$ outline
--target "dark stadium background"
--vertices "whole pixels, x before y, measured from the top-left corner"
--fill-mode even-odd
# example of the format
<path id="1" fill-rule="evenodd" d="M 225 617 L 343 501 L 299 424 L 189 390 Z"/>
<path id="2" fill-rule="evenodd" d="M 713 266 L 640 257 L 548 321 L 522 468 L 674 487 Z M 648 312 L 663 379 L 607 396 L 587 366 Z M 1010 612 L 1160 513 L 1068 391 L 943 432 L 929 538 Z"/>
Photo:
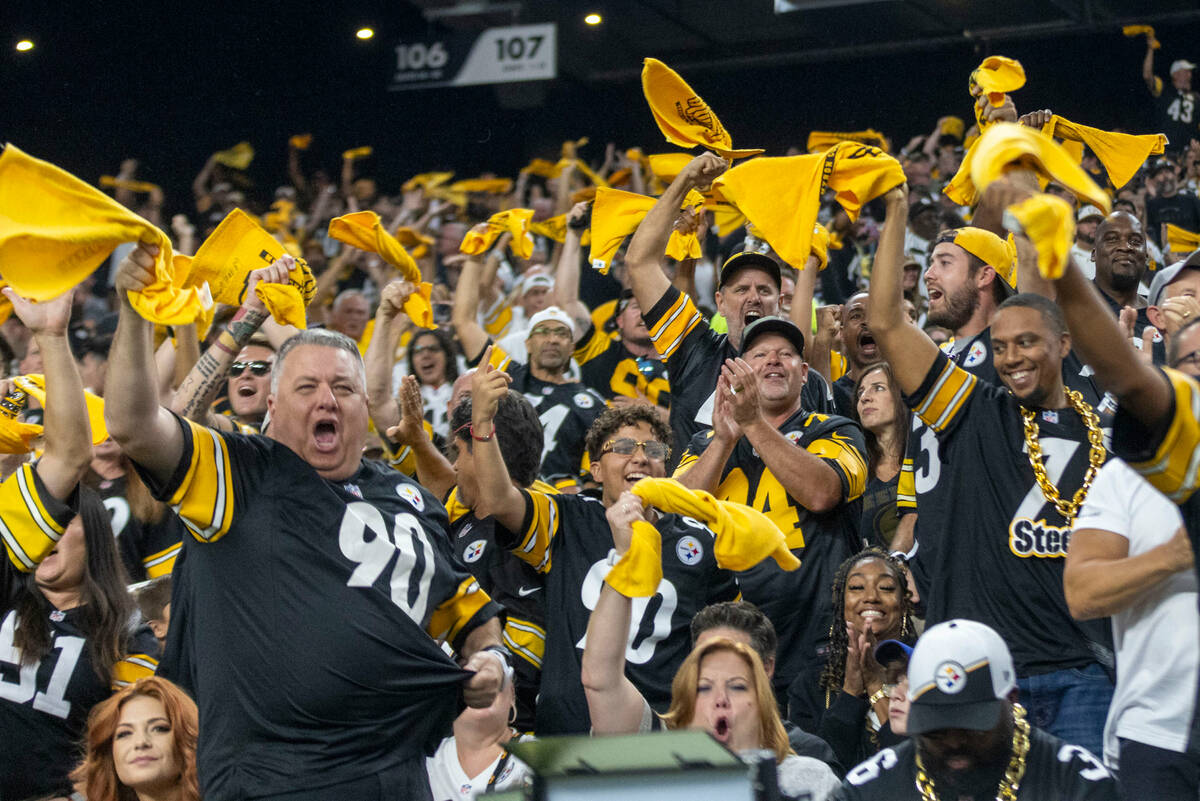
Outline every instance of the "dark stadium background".
<path id="1" fill-rule="evenodd" d="M 488 168 L 509 176 L 532 156 L 555 157 L 561 140 L 589 135 L 585 157 L 599 159 L 608 140 L 658 153 L 672 149 L 656 130 L 639 89 L 640 59 L 654 55 L 676 68 L 717 111 L 739 147 L 764 147 L 772 156 L 803 143 L 810 129 L 877 128 L 899 146 L 947 112 L 970 118 L 967 76 L 986 54 L 1006 54 L 1023 62 L 1030 81 L 1014 98 L 1020 110 L 1049 107 L 1073 120 L 1100 127 L 1149 132 L 1150 102 L 1140 77 L 1144 40 L 1123 37 L 1121 23 L 1151 22 L 1164 44 L 1155 61 L 1159 76 L 1176 57 L 1200 61 L 1200 5 L 1194 0 L 1013 0 L 978 2 L 946 0 L 805 0 L 816 8 L 776 16 L 769 0 L 604 0 L 593 3 L 525 0 L 518 11 L 427 20 L 421 11 L 452 5 L 451 0 L 308 3 L 55 3 L 8 0 L 0 13 L 0 137 L 94 182 L 129 156 L 141 159 L 140 177 L 165 186 L 168 212 L 190 210 L 190 182 L 209 154 L 247 139 L 258 151 L 249 172 L 263 198 L 284 178 L 287 136 L 308 131 L 317 137 L 305 163 L 337 170 L 343 149 L 370 144 L 377 153 L 362 166 L 392 192 L 413 172 L 450 167 L 466 178 Z M 549 82 L 396 92 L 387 90 L 396 42 L 452 29 L 557 21 L 560 78 Z M 376 38 L 363 44 L 353 36 L 362 24 L 375 28 Z M 18 54 L 12 46 L 25 36 L 37 42 L 34 52 Z M 589 28 L 581 19 L 593 9 L 604 15 L 604 24 Z"/>

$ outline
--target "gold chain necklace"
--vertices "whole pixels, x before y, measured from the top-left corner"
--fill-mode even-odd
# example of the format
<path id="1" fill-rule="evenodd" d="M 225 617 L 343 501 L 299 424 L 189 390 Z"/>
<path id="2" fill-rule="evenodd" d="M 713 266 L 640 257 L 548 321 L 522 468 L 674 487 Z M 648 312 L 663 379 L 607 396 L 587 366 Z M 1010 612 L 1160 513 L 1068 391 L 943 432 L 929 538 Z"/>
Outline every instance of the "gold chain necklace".
<path id="1" fill-rule="evenodd" d="M 1026 768 L 1026 758 L 1030 745 L 1030 726 L 1026 720 L 1025 711 L 1019 703 L 1013 703 L 1012 708 L 1014 720 L 1014 729 L 1011 749 L 1012 753 L 996 795 L 996 801 L 1014 801 Z M 939 801 L 932 779 L 926 774 L 919 750 L 915 755 L 916 766 L 916 783 L 923 801 Z"/>
<path id="2" fill-rule="evenodd" d="M 1043 462 L 1035 411 L 1020 406 L 1023 422 L 1024 438 L 1030 463 L 1037 483 L 1047 501 L 1053 504 L 1068 526 L 1072 524 L 1105 457 L 1106 452 L 1103 441 L 1103 432 L 1099 424 L 1099 419 L 1090 405 L 1085 402 L 1079 392 L 1067 389 L 1065 393 L 1070 405 L 1083 421 L 1086 427 L 1090 445 L 1089 465 L 1080 488 L 1069 501 L 1061 499 L 1059 491 L 1049 479 Z"/>

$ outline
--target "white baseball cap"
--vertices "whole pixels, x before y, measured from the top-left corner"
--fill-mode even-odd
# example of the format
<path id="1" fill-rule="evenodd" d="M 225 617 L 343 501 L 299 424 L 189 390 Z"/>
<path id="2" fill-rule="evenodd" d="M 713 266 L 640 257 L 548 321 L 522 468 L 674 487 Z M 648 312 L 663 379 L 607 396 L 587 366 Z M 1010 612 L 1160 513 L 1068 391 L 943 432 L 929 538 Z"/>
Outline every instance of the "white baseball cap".
<path id="1" fill-rule="evenodd" d="M 1180 59 L 1173 62 L 1170 67 L 1169 73 L 1173 74 L 1178 71 L 1183 70 L 1191 70 L 1196 68 L 1196 64 L 1193 63 L 1184 59 Z"/>
<path id="2" fill-rule="evenodd" d="M 1103 220 L 1105 216 L 1102 210 L 1095 206 L 1088 204 L 1080 208 L 1077 214 L 1077 222 L 1082 222 L 1085 220 L 1095 217 Z"/>
<path id="3" fill-rule="evenodd" d="M 554 277 L 543 273 L 537 273 L 532 275 L 528 275 L 523 278 L 521 282 L 521 293 L 525 294 L 536 288 L 543 288 L 550 290 L 554 288 Z"/>
<path id="4" fill-rule="evenodd" d="M 570 316 L 557 306 L 551 306 L 533 315 L 529 322 L 529 335 L 532 335 L 533 330 L 540 324 L 549 321 L 557 322 L 566 326 L 571 331 L 572 341 L 577 336 L 574 323 Z"/>
<path id="5" fill-rule="evenodd" d="M 911 703 L 906 731 L 913 735 L 946 729 L 990 730 L 996 726 L 1009 694 L 1016 685 L 1016 675 L 1009 649 L 1000 636 L 987 625 L 972 620 L 954 619 L 929 628 L 918 640 L 908 665 L 909 697 Z"/>

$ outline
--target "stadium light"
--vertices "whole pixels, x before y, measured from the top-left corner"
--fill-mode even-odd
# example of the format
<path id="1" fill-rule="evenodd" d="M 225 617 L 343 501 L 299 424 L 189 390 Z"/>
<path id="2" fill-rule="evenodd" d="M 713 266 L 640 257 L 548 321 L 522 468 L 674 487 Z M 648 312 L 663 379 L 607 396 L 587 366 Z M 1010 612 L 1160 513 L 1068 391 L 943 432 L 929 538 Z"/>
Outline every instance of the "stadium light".
<path id="1" fill-rule="evenodd" d="M 31 40 L 23 39 L 16 43 L 15 49 L 20 52 L 24 52 L 32 50 L 34 48 L 34 44 Z"/>
<path id="2" fill-rule="evenodd" d="M 374 30 L 369 27 L 362 27 L 356 33 L 356 37 L 361 40 L 370 40 L 374 35 Z"/>
<path id="3" fill-rule="evenodd" d="M 584 18 L 584 22 L 589 25 L 593 26 L 598 25 L 602 22 L 601 14 L 593 12 L 588 14 Z"/>

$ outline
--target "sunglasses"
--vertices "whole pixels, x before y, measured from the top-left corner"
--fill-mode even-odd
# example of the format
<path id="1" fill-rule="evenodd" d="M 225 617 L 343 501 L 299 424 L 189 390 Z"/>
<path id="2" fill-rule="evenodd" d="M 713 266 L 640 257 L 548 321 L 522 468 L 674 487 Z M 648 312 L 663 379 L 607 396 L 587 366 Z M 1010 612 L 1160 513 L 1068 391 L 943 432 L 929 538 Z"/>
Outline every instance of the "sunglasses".
<path id="1" fill-rule="evenodd" d="M 229 371 L 229 375 L 234 378 L 239 378 L 248 367 L 252 375 L 259 377 L 267 375 L 270 371 L 272 367 L 272 362 L 257 360 L 247 362 L 237 361 L 232 364 Z"/>
<path id="2" fill-rule="evenodd" d="M 428 345 L 424 345 L 417 347 L 412 350 L 413 355 L 417 355 L 426 353 L 437 352 L 442 350 L 439 345 L 432 344 Z"/>
<path id="3" fill-rule="evenodd" d="M 619 438 L 605 443 L 601 450 L 601 454 L 612 452 L 621 455 L 632 455 L 640 446 L 648 460 L 659 462 L 664 462 L 669 458 L 670 448 L 666 444 L 656 441 L 640 442 L 630 438 Z"/>
<path id="4" fill-rule="evenodd" d="M 571 339 L 572 335 L 570 330 L 564 326 L 554 327 L 539 326 L 530 332 L 530 336 L 550 337 L 567 340 Z"/>

